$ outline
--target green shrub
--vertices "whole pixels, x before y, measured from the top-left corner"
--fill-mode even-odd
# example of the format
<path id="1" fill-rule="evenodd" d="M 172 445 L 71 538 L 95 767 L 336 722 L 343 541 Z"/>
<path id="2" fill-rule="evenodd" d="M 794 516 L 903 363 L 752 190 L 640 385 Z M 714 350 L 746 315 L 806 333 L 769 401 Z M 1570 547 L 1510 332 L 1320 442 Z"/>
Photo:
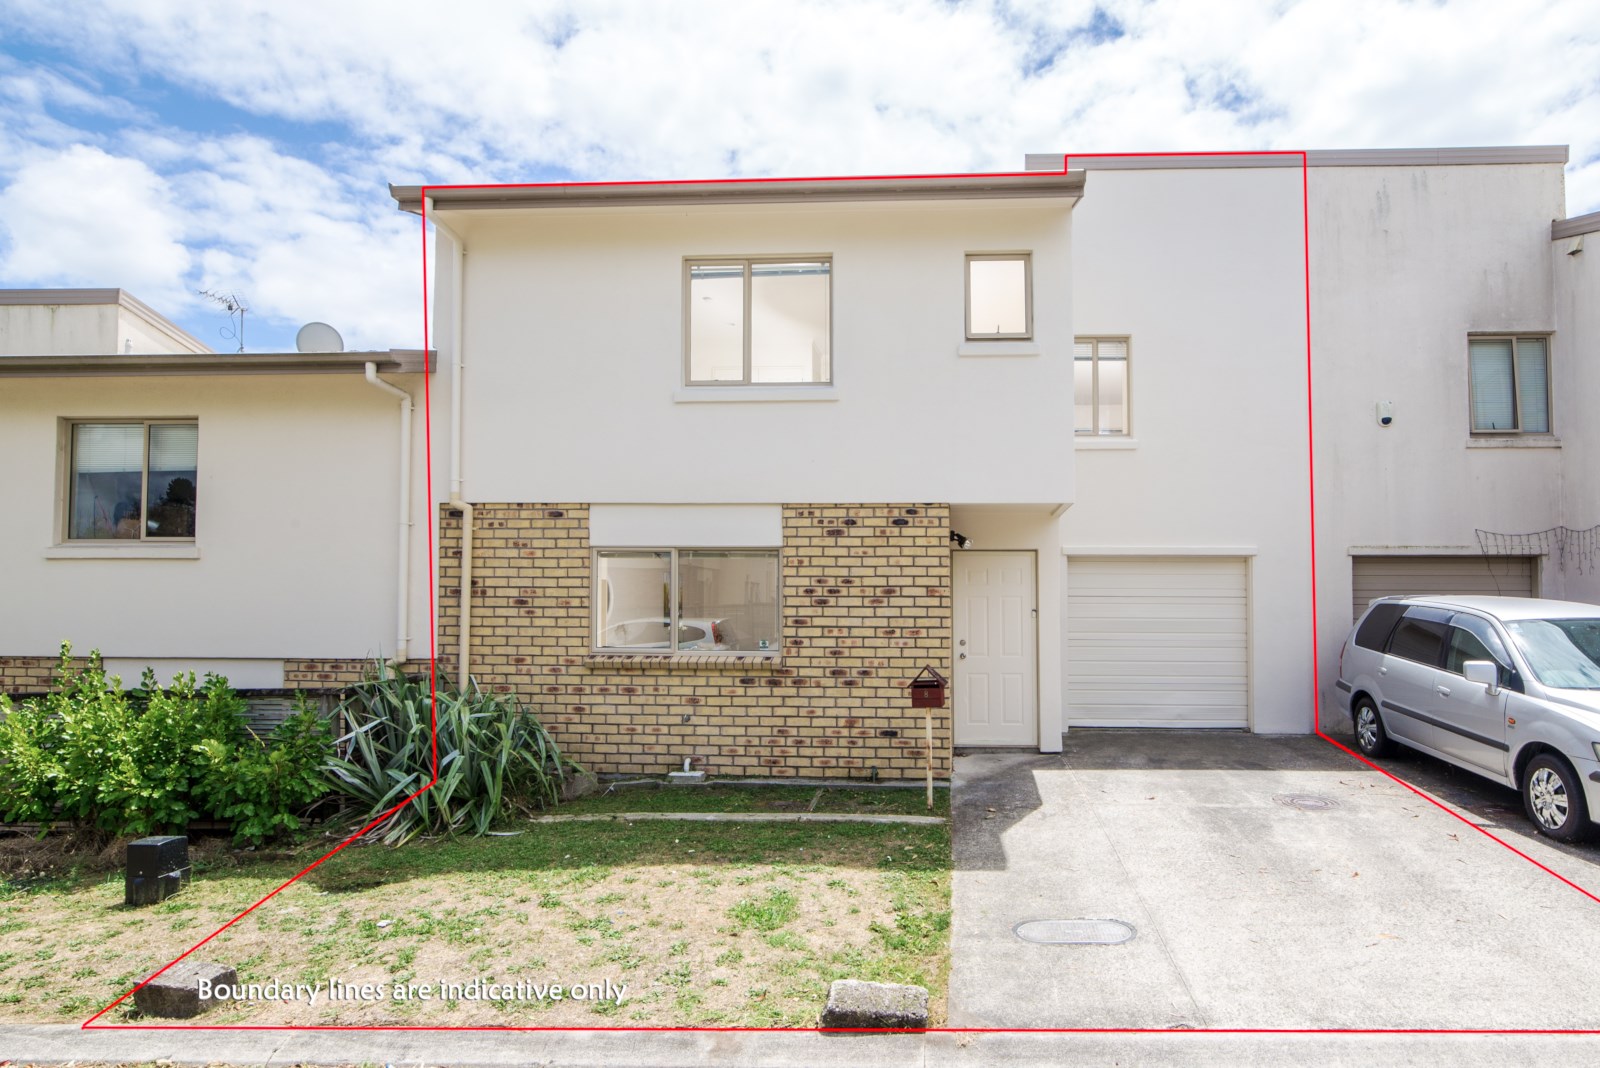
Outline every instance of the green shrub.
<path id="1" fill-rule="evenodd" d="M 391 666 L 374 679 L 356 685 L 340 708 L 351 731 L 338 742 L 347 755 L 329 764 L 334 789 L 358 802 L 368 821 L 390 814 L 370 831 L 386 843 L 399 845 L 423 833 L 480 835 L 515 807 L 552 805 L 558 798 L 565 764 L 555 744 L 536 717 L 520 708 L 513 697 L 486 693 L 470 678 L 464 691 L 451 688 L 442 680 L 436 697 L 438 783 L 414 797 L 433 778 L 435 750 L 432 726 L 435 711 L 426 680 L 409 678 Z"/>
<path id="2" fill-rule="evenodd" d="M 295 713 L 277 726 L 267 742 L 248 729 L 243 740 L 234 746 L 215 738 L 204 739 L 198 746 L 206 765 L 200 788 L 212 816 L 229 822 L 237 842 L 260 843 L 279 834 L 299 829 L 298 812 L 329 791 L 323 770 L 331 752 L 331 731 L 321 714 L 300 698 Z"/>
<path id="3" fill-rule="evenodd" d="M 0 698 L 0 819 L 40 823 L 46 829 L 60 820 L 116 836 L 140 836 L 163 831 L 182 831 L 198 817 L 227 820 L 240 840 L 255 841 L 298 826 L 297 810 L 326 791 L 319 775 L 331 748 L 328 729 L 304 708 L 264 745 L 245 726 L 246 704 L 220 676 L 209 675 L 197 686 L 194 674 L 180 675 L 164 688 L 147 669 L 140 689 L 124 691 L 118 678 L 106 676 L 98 651 L 81 670 L 72 665 L 70 644 L 64 643 L 54 686 L 48 695 L 15 704 Z"/>

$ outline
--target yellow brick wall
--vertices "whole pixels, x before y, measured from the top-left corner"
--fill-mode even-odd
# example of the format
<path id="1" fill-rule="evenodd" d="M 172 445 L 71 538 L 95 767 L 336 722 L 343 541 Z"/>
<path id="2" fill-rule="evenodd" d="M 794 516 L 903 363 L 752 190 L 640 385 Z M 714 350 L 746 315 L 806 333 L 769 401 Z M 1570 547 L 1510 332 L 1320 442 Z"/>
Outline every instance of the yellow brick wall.
<path id="1" fill-rule="evenodd" d="M 755 655 L 711 654 L 697 659 L 591 655 L 591 558 L 586 504 L 488 504 L 475 507 L 470 670 L 484 688 L 515 694 L 549 726 L 566 753 L 595 771 L 657 774 L 677 768 L 686 755 L 714 775 L 920 778 L 926 762 L 923 710 L 911 708 L 906 683 L 926 664 L 949 676 L 952 613 L 948 506 L 941 504 L 798 504 L 783 506 L 781 661 Z M 459 634 L 461 515 L 445 505 L 440 520 L 438 644 L 441 672 L 453 671 Z M 952 758 L 949 703 L 934 712 L 934 775 L 947 779 Z"/>

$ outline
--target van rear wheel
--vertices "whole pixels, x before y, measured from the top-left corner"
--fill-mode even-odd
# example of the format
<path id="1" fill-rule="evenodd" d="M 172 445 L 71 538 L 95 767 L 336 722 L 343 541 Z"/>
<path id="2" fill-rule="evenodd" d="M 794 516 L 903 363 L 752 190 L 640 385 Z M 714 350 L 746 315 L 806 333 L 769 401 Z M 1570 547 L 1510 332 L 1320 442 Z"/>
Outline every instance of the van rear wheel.
<path id="1" fill-rule="evenodd" d="M 1370 697 L 1362 696 L 1355 704 L 1353 710 L 1355 733 L 1358 747 L 1363 755 L 1374 758 L 1388 755 L 1392 750 L 1392 744 L 1385 729 L 1375 703 Z"/>

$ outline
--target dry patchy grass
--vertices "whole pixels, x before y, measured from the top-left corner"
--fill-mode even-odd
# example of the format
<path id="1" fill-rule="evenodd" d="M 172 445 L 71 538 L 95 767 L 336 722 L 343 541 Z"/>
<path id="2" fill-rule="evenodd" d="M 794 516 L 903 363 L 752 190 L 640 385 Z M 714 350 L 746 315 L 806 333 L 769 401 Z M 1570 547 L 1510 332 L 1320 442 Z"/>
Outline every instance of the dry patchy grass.
<path id="1" fill-rule="evenodd" d="M 936 1021 L 942 1018 L 948 953 L 949 838 L 945 827 L 619 823 L 542 825 L 512 837 L 414 843 L 397 850 L 373 846 L 349 847 L 224 931 L 195 956 L 236 966 L 241 982 L 349 983 L 437 985 L 472 981 L 627 985 L 621 1001 L 484 1000 L 275 1001 L 229 1006 L 207 1014 L 206 1023 L 606 1026 L 814 1026 L 831 979 L 849 977 L 917 983 L 930 988 Z M 0 890 L 0 1019 L 48 1021 L 84 1019 L 263 896 L 319 854 L 310 848 L 293 858 L 252 862 L 218 850 L 201 860 L 191 887 L 163 904 L 133 911 L 123 906 L 120 874 L 79 874 Z M 108 1015 L 107 1022 L 135 1019 L 130 1000 Z"/>

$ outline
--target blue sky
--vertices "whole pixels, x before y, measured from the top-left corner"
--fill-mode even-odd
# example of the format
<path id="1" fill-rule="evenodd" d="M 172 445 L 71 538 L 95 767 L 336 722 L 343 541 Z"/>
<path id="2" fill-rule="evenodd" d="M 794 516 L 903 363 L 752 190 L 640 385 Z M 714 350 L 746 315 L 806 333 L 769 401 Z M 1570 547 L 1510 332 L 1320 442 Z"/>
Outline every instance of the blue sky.
<path id="1" fill-rule="evenodd" d="M 192 0 L 7 0 L 0 24 L 0 286 L 122 286 L 220 349 L 227 316 L 198 292 L 237 292 L 250 304 L 246 337 L 252 350 L 291 348 L 297 325 L 314 319 L 336 324 L 352 348 L 421 344 L 418 221 L 395 211 L 385 183 L 1015 170 L 1026 152 L 1330 148 L 1569 143 L 1567 214 L 1600 209 L 1600 6 L 1590 2 L 1498 2 L 1094 0 L 746 0 L 545 2 L 366 0 L 197 3 Z"/>

